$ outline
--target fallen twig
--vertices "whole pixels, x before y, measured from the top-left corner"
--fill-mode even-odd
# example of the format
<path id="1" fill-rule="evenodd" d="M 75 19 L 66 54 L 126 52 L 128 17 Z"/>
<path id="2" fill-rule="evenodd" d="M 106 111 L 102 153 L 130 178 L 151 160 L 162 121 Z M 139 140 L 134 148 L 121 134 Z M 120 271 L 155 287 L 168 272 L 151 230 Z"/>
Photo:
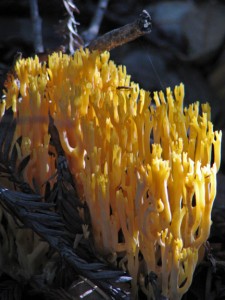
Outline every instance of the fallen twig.
<path id="1" fill-rule="evenodd" d="M 147 11 L 143 10 L 141 14 L 139 15 L 138 19 L 131 23 L 119 28 L 109 32 L 98 38 L 92 41 L 87 47 L 91 50 L 97 50 L 102 51 L 107 50 L 109 51 L 116 47 L 120 46 L 141 36 L 147 33 L 150 33 L 151 31 L 152 26 L 151 21 L 151 17 Z"/>

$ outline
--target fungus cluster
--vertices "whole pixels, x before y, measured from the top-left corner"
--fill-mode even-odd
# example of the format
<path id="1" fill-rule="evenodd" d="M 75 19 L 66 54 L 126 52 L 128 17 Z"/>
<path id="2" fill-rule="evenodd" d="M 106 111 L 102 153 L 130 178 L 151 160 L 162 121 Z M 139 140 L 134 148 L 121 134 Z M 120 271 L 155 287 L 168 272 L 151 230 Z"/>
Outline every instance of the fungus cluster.
<path id="1" fill-rule="evenodd" d="M 211 224 L 211 211 L 216 192 L 216 176 L 220 163 L 221 132 L 214 132 L 210 117 L 210 108 L 207 103 L 200 107 L 197 102 L 183 109 L 184 88 L 182 84 L 174 89 L 174 93 L 168 88 L 165 95 L 161 92 L 155 92 L 152 99 L 147 91 L 139 88 L 138 84 L 131 82 L 124 66 L 117 67 L 109 58 L 109 52 L 99 53 L 97 51 L 79 50 L 72 56 L 59 53 L 50 55 L 47 64 L 40 63 L 37 57 L 19 60 L 15 67 L 16 77 L 10 75 L 5 85 L 5 99 L 0 105 L 1 117 L 4 113 L 5 108 L 12 107 L 17 123 L 13 144 L 17 143 L 18 161 L 30 154 L 30 160 L 23 175 L 28 183 L 39 187 L 43 194 L 43 185 L 55 172 L 55 157 L 49 155 L 50 137 L 48 130 L 49 115 L 53 118 L 60 137 L 60 141 L 76 184 L 80 199 L 87 202 L 90 212 L 94 239 L 97 251 L 106 257 L 113 256 L 113 262 L 127 269 L 133 278 L 133 294 L 138 284 L 151 299 L 152 287 L 143 283 L 144 276 L 151 271 L 157 274 L 159 287 L 164 296 L 174 300 L 180 299 L 190 286 L 194 270 L 198 260 L 199 249 L 208 238 Z M 16 142 L 21 135 L 23 143 Z"/>

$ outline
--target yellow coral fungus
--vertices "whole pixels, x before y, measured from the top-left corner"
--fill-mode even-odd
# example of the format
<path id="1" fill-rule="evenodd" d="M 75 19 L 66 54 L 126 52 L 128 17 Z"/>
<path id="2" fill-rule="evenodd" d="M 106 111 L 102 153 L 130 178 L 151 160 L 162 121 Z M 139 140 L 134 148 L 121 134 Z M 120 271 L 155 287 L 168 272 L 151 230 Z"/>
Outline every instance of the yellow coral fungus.
<path id="1" fill-rule="evenodd" d="M 140 274 L 138 256 L 139 250 L 143 255 L 148 272 L 153 271 L 158 275 L 158 283 L 163 295 L 173 300 L 180 299 L 190 286 L 194 270 L 198 260 L 198 250 L 208 237 L 211 223 L 211 211 L 216 192 L 216 176 L 220 163 L 220 154 L 221 132 L 213 132 L 213 126 L 210 120 L 210 106 L 204 104 L 200 115 L 199 102 L 183 109 L 184 89 L 183 83 L 175 88 L 174 93 L 168 88 L 165 96 L 163 92 L 155 93 L 152 101 L 149 92 L 139 89 L 139 85 L 131 82 L 125 67 L 115 65 L 109 58 L 109 53 L 90 52 L 86 50 L 78 50 L 72 57 L 56 53 L 49 56 L 48 65 L 39 63 L 38 58 L 21 59 L 16 64 L 15 69 L 18 79 L 10 77 L 6 85 L 6 103 L 0 108 L 3 115 L 5 107 L 12 106 L 17 122 L 14 144 L 21 135 L 23 144 L 17 146 L 20 159 L 29 154 L 31 158 L 25 171 L 26 179 L 32 186 L 34 180 L 41 190 L 44 182 L 55 172 L 54 159 L 48 154 L 49 142 L 48 124 L 50 114 L 59 133 L 61 143 L 79 192 L 80 198 L 87 202 L 90 211 L 96 248 L 102 255 L 117 254 L 125 256 L 120 262 L 127 260 L 127 268 L 133 278 L 133 293 L 140 278 L 140 284 L 144 274 Z M 151 289 L 143 288 L 143 292 L 151 294 Z M 214 155 L 211 162 L 212 151 Z"/>

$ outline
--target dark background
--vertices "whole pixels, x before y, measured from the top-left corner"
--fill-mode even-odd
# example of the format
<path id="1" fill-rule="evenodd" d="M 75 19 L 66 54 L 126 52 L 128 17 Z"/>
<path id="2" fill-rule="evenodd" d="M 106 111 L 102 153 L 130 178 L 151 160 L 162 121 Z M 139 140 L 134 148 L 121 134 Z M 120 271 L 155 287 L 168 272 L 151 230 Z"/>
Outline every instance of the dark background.
<path id="1" fill-rule="evenodd" d="M 152 32 L 136 40 L 111 51 L 111 58 L 118 64 L 126 64 L 127 72 L 132 75 L 132 80 L 139 83 L 141 87 L 151 91 L 165 89 L 169 86 L 172 88 L 181 82 L 185 84 L 186 95 L 185 106 L 195 101 L 211 103 L 212 119 L 215 129 L 221 129 L 225 135 L 225 122 L 224 118 L 225 110 L 225 1 L 190 1 L 132 0 L 110 0 L 99 30 L 99 35 L 134 21 L 144 8 L 152 16 Z M 34 43 L 35 37 L 33 33 L 29 2 L 28 0 L 0 0 L 0 92 L 2 89 L 6 74 L 13 64 L 14 58 L 17 52 L 21 51 L 24 58 L 35 54 Z M 42 22 L 42 32 L 44 51 L 50 53 L 58 49 L 60 45 L 67 46 L 68 41 L 66 37 L 66 21 L 67 15 L 62 0 L 39 0 L 38 4 L 39 12 Z M 76 21 L 80 23 L 78 30 L 79 35 L 84 38 L 98 7 L 98 1 L 90 0 L 76 0 L 75 3 L 81 14 L 74 13 Z M 225 209 L 225 146 L 222 144 L 222 156 L 221 167 L 218 177 L 218 191 L 214 207 L 214 211 Z M 223 228 L 217 226 L 217 219 L 214 212 L 213 223 L 211 240 L 222 243 L 222 251 L 224 256 L 225 215 L 221 217 Z"/>

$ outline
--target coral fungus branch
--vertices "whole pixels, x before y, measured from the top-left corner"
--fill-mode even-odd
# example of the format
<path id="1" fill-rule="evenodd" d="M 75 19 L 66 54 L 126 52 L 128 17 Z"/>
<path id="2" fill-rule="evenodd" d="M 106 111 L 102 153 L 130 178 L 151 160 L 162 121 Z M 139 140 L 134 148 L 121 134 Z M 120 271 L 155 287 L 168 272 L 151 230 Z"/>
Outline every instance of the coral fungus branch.
<path id="1" fill-rule="evenodd" d="M 43 194 L 42 184 L 55 174 L 55 166 L 60 154 L 65 155 L 81 201 L 87 204 L 90 212 L 91 229 L 96 249 L 104 257 L 113 256 L 122 258 L 115 262 L 121 265 L 126 261 L 126 267 L 133 279 L 132 292 L 134 296 L 137 291 L 137 283 L 151 271 L 158 276 L 157 282 L 163 296 L 175 300 L 179 300 L 189 287 L 198 258 L 199 249 L 209 236 L 211 221 L 211 212 L 216 193 L 216 174 L 220 165 L 221 132 L 213 131 L 213 126 L 210 120 L 210 108 L 208 104 L 200 106 L 197 102 L 183 109 L 184 93 L 184 84 L 176 86 L 173 93 L 169 87 L 165 92 L 155 92 L 152 98 L 149 92 L 139 88 L 138 84 L 131 82 L 125 66 L 117 66 L 109 58 L 109 53 L 82 49 L 70 56 L 60 53 L 49 55 L 48 64 L 41 64 L 37 57 L 33 59 L 22 59 L 16 62 L 15 69 L 17 77 L 9 76 L 5 86 L 5 99 L 0 108 L 3 116 L 6 108 L 11 107 L 17 121 L 13 142 L 18 152 L 18 163 L 29 155 L 30 159 L 24 171 L 25 178 L 32 187 L 35 182 Z M 144 271 L 140 269 L 138 253 L 142 254 L 146 267 Z M 49 149 L 59 137 L 60 143 L 55 143 L 55 155 L 49 155 Z M 150 298 L 152 292 L 150 287 L 141 286 Z M 82 210 L 79 210 L 80 218 L 84 220 Z M 22 142 L 18 145 L 17 140 L 22 136 Z M 58 131 L 57 137 L 54 130 Z"/>

